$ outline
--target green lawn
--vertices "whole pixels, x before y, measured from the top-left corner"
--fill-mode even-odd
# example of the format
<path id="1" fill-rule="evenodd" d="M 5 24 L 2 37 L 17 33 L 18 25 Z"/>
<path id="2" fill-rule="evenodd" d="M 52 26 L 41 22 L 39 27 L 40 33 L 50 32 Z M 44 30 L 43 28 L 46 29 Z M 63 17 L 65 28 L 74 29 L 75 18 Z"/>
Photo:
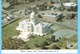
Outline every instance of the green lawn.
<path id="1" fill-rule="evenodd" d="M 37 36 L 34 38 L 29 38 L 31 39 L 27 42 L 28 46 L 32 48 L 33 49 L 35 49 L 38 48 L 34 45 L 36 44 L 40 46 L 44 41 L 48 41 L 46 39 L 50 37 L 52 34 L 51 32 L 50 34 L 48 34 L 43 37 Z"/>
<path id="2" fill-rule="evenodd" d="M 43 37 L 36 36 L 35 38 L 32 38 L 27 42 L 28 46 L 32 48 L 32 49 L 36 49 L 35 43 L 36 44 L 41 45 L 46 39 Z"/>
<path id="3" fill-rule="evenodd" d="M 18 22 L 22 19 L 21 18 L 16 21 L 2 28 L 2 37 L 4 38 L 13 36 L 18 35 L 16 30 L 14 29 L 18 26 Z"/>

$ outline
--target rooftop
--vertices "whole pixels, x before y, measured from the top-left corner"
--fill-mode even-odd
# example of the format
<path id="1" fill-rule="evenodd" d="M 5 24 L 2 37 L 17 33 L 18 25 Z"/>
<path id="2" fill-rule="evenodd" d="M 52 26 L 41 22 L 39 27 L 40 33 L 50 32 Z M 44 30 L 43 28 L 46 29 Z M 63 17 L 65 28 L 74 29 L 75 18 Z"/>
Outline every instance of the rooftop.
<path id="1" fill-rule="evenodd" d="M 52 34 L 55 35 L 57 37 L 62 37 L 62 36 L 68 39 L 74 36 L 75 35 L 77 35 L 77 32 L 73 30 L 67 29 L 61 29 Z"/>
<path id="2" fill-rule="evenodd" d="M 65 3 L 62 5 L 67 6 L 77 6 L 77 4 L 72 2 L 67 2 L 69 3 Z"/>

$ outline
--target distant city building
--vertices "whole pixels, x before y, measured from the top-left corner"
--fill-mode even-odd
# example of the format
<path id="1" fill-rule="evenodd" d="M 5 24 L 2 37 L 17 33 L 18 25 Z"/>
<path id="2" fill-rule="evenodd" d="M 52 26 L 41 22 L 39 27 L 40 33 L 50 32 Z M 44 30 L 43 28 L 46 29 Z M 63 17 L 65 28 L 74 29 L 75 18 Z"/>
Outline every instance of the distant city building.
<path id="1" fill-rule="evenodd" d="M 48 12 L 42 13 L 41 15 L 43 18 L 48 20 L 49 21 L 56 21 L 59 20 L 57 19 L 62 20 L 62 14 L 63 16 L 62 12 L 58 12 L 54 11 L 55 12 L 50 11 Z"/>
<path id="2" fill-rule="evenodd" d="M 69 2 L 62 4 L 67 7 L 69 7 L 73 6 L 73 7 L 77 6 L 77 4 L 72 2 Z"/>
<path id="3" fill-rule="evenodd" d="M 61 29 L 53 33 L 54 37 L 55 35 L 55 40 L 58 40 L 63 37 L 67 39 L 69 39 L 75 36 L 77 36 L 77 32 L 73 30 L 65 29 Z"/>

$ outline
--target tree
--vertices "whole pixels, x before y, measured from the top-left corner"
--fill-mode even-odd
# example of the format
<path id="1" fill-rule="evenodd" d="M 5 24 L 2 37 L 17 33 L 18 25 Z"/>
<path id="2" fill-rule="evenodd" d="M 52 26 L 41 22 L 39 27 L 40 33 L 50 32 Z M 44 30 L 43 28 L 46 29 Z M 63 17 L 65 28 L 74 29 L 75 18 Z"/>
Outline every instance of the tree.
<path id="1" fill-rule="evenodd" d="M 40 45 L 36 44 L 35 45 L 36 47 L 40 47 Z"/>
<path id="2" fill-rule="evenodd" d="M 46 39 L 49 45 L 51 42 L 51 38 L 48 38 Z"/>
<path id="3" fill-rule="evenodd" d="M 52 46 L 51 49 L 60 49 L 56 44 Z"/>
<path id="4" fill-rule="evenodd" d="M 32 35 L 34 34 L 30 35 L 29 39 L 30 38 L 35 38 L 36 35 Z"/>
<path id="5" fill-rule="evenodd" d="M 72 19 L 76 18 L 75 17 L 75 14 L 73 12 L 71 18 Z"/>
<path id="6" fill-rule="evenodd" d="M 8 38 L 3 39 L 2 42 L 2 49 L 17 49 L 24 44 L 26 43 L 23 41 L 23 40 L 15 38 L 8 37 Z"/>
<path id="7" fill-rule="evenodd" d="M 55 36 L 53 34 L 51 37 L 51 41 L 54 42 L 55 42 Z"/>
<path id="8" fill-rule="evenodd" d="M 43 18 L 39 13 L 38 16 L 39 18 Z"/>
<path id="9" fill-rule="evenodd" d="M 27 44 L 26 42 L 24 45 L 23 43 L 23 45 L 18 48 L 20 49 L 30 49 L 30 48 Z"/>
<path id="10" fill-rule="evenodd" d="M 51 30 L 51 34 L 52 33 L 55 31 Z"/>
<path id="11" fill-rule="evenodd" d="M 46 46 L 49 45 L 47 41 L 44 41 L 41 45 L 40 47 L 43 49 L 46 49 Z"/>

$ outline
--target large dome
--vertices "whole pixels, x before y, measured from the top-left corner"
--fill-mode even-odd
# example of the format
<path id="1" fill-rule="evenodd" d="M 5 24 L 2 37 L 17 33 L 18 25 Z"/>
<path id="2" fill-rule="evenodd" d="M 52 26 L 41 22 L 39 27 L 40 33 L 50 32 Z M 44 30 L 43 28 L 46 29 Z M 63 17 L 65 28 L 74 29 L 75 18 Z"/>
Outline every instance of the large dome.
<path id="1" fill-rule="evenodd" d="M 33 12 L 30 14 L 30 18 L 35 18 L 36 15 L 35 12 Z"/>

